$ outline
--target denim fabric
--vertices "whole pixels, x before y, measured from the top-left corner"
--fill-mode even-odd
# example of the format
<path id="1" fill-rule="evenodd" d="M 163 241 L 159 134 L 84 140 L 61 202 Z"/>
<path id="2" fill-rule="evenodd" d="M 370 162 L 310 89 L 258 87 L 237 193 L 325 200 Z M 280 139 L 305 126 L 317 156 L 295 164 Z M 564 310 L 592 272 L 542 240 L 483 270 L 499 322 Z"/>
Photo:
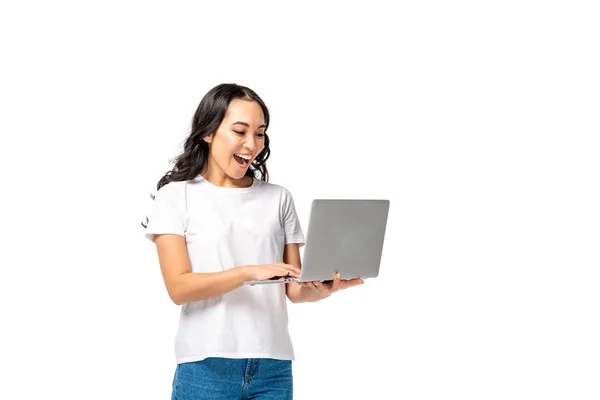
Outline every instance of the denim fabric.
<path id="1" fill-rule="evenodd" d="M 249 359 L 207 358 L 201 361 L 182 363 L 177 366 L 173 383 L 172 400 L 274 400 L 292 400 L 293 394 L 292 361 L 265 358 Z"/>

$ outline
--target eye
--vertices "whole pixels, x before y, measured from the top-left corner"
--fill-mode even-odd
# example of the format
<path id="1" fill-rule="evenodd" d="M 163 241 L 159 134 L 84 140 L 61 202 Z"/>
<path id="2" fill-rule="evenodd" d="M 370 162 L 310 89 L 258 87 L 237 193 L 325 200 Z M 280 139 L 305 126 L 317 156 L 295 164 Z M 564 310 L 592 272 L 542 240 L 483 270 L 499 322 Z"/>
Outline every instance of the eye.
<path id="1" fill-rule="evenodd" d="M 266 136 L 265 135 L 264 133 L 258 133 L 257 136 L 262 137 Z"/>
<path id="2" fill-rule="evenodd" d="M 246 133 L 242 131 L 235 131 L 234 129 L 234 132 L 238 134 L 243 135 Z"/>

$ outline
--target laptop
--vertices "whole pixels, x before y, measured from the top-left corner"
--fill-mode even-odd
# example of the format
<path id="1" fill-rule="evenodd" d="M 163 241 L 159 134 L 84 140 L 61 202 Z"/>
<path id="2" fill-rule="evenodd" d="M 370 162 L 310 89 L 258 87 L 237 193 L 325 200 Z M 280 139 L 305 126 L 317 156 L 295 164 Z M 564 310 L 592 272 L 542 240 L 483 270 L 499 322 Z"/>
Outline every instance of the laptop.
<path id="1" fill-rule="evenodd" d="M 332 280 L 335 274 L 339 272 L 343 280 L 359 278 L 364 279 L 378 277 L 389 208 L 390 200 L 338 199 L 316 199 L 312 202 L 301 271 L 299 278 L 277 277 L 268 280 L 243 282 L 248 285 L 279 283 L 318 281 L 328 282 Z"/>

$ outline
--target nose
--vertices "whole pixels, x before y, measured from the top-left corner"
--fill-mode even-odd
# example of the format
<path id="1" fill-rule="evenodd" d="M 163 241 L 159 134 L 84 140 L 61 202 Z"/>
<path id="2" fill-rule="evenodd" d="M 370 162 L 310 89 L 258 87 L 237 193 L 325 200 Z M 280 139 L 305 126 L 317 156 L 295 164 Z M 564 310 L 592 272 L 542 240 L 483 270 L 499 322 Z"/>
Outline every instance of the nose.
<path id="1" fill-rule="evenodd" d="M 256 144 L 255 140 L 254 135 L 249 135 L 250 137 L 251 138 L 247 139 L 245 144 L 244 145 L 244 146 L 254 153 L 254 152 L 256 149 Z"/>

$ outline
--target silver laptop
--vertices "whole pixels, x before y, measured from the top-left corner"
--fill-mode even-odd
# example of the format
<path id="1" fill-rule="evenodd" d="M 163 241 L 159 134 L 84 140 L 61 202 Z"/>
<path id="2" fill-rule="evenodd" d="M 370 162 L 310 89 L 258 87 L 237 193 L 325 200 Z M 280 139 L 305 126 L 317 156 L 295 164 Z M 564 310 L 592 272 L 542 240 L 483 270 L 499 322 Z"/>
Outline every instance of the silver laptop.
<path id="1" fill-rule="evenodd" d="M 338 271 L 342 279 L 371 278 L 378 277 L 389 208 L 390 200 L 336 199 L 315 199 L 312 203 L 302 263 L 300 278 L 284 278 L 278 277 L 268 280 L 243 282 L 249 285 L 277 283 L 318 281 L 330 281 Z"/>

